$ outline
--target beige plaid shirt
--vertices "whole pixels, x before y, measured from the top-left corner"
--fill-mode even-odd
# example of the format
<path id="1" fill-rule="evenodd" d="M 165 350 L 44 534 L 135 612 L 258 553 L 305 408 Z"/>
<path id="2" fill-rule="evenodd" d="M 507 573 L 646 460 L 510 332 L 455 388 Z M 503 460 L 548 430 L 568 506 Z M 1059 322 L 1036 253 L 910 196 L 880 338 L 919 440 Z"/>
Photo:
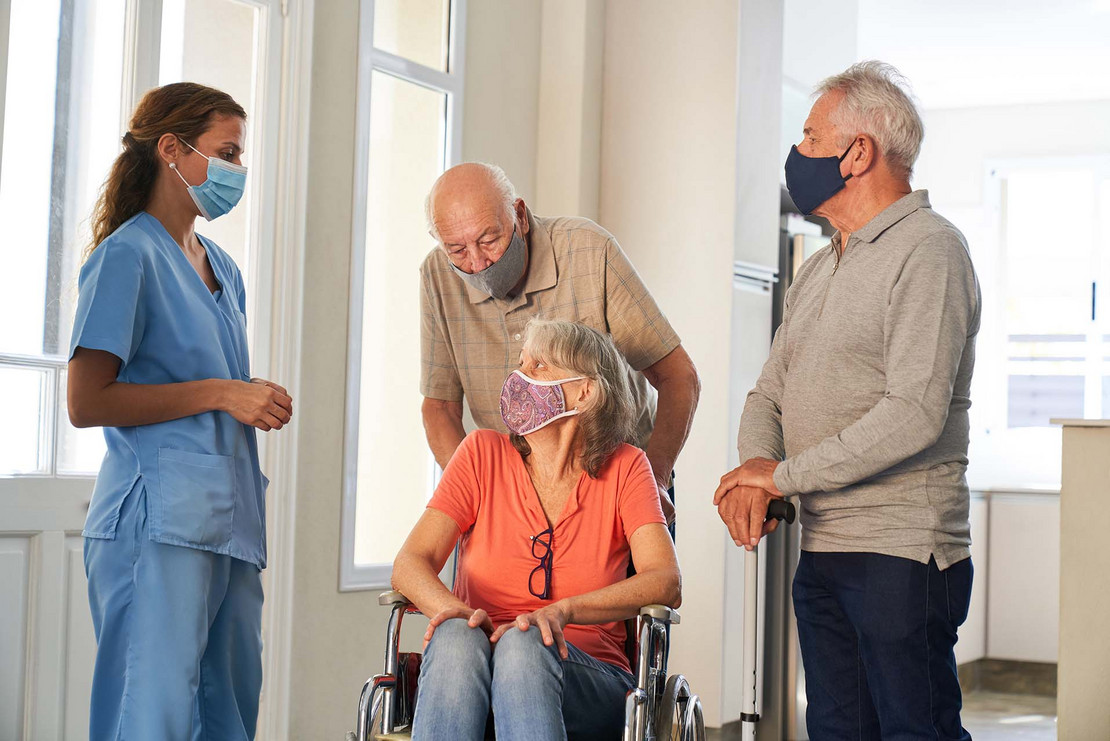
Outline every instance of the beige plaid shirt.
<path id="1" fill-rule="evenodd" d="M 610 335 L 631 366 L 630 380 L 639 415 L 638 438 L 641 448 L 648 442 L 654 421 L 655 394 L 640 371 L 656 363 L 678 346 L 681 342 L 614 238 L 591 220 L 580 218 L 541 218 L 529 213 L 529 265 L 524 287 L 519 294 L 501 301 L 467 285 L 452 270 L 444 250 L 436 246 L 421 265 L 422 347 L 421 395 L 447 401 L 467 400 L 473 418 L 480 427 L 506 432 L 499 410 L 500 391 L 508 374 L 518 366 L 525 325 L 533 317 L 578 321 Z"/>

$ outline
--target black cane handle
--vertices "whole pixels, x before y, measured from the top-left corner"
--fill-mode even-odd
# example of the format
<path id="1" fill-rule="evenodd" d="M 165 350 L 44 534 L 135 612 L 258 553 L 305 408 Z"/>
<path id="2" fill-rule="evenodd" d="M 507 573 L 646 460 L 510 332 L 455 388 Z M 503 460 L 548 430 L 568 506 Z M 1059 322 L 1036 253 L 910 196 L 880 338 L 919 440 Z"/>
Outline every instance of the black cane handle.
<path id="1" fill-rule="evenodd" d="M 788 524 L 792 524 L 796 518 L 796 508 L 792 503 L 784 499 L 774 498 L 768 503 L 767 520 L 774 519 L 783 520 Z"/>

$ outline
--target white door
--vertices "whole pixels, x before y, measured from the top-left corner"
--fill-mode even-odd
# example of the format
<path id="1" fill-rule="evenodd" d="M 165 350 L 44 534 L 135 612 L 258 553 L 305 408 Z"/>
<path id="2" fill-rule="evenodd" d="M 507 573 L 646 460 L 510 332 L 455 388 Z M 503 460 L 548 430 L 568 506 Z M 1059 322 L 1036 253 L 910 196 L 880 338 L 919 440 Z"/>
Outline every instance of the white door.
<path id="1" fill-rule="evenodd" d="M 277 131 L 275 125 L 282 27 L 279 0 L 0 0 L 0 429 L 0 741 L 86 738 L 95 643 L 88 604 L 80 535 L 104 445 L 100 430 L 76 430 L 69 425 L 65 404 L 65 367 L 82 251 L 87 241 L 87 220 L 98 189 L 117 153 L 130 111 L 148 87 L 186 79 L 222 88 L 249 111 L 246 163 L 253 170 L 244 203 L 227 217 L 197 230 L 219 242 L 239 263 L 249 292 L 248 314 L 256 375 L 264 375 L 269 354 L 272 254 L 259 246 L 273 244 Z"/>

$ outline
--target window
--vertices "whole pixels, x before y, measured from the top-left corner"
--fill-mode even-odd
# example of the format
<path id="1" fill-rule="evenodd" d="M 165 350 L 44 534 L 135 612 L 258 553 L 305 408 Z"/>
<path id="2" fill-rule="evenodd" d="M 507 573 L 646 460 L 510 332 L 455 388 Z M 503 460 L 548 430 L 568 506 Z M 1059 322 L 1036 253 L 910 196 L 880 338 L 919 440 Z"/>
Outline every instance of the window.
<path id="1" fill-rule="evenodd" d="M 11 0 L 7 33 L 0 38 L 2 147 L 0 151 L 0 219 L 6 266 L 0 274 L 0 314 L 7 319 L 0 324 L 0 408 L 11 409 L 11 417 L 0 429 L 0 475 L 86 474 L 95 472 L 104 447 L 98 431 L 72 429 L 64 409 L 65 365 L 77 289 L 76 277 L 87 236 L 87 219 L 102 180 L 118 150 L 123 93 L 125 0 Z"/>
<path id="2" fill-rule="evenodd" d="M 995 162 L 988 169 L 987 186 L 994 224 L 995 253 L 977 265 L 984 295 L 984 319 L 977 350 L 976 388 L 973 392 L 973 446 L 986 456 L 996 484 L 1034 483 L 1049 486 L 1059 483 L 1060 430 L 1050 425 L 1050 418 L 1110 418 L 1110 229 L 1110 157 L 1073 158 Z"/>
<path id="3" fill-rule="evenodd" d="M 269 0 L 19 0 L 0 2 L 0 216 L 5 267 L 0 277 L 0 353 L 0 408 L 7 410 L 8 422 L 0 428 L 0 476 L 95 475 L 105 449 L 100 429 L 77 430 L 69 424 L 65 403 L 66 367 L 82 252 L 89 239 L 88 220 L 99 189 L 117 153 L 131 110 L 149 86 L 188 79 L 225 89 L 247 108 L 250 118 L 246 157 L 253 170 L 243 204 L 224 219 L 197 228 L 229 251 L 243 269 L 249 290 L 261 263 L 251 252 L 252 244 L 265 243 L 268 226 L 258 222 L 259 172 L 267 163 L 260 155 L 264 95 L 274 96 L 275 74 L 269 87 L 263 83 L 263 55 L 274 50 L 271 19 L 278 3 Z M 268 298 L 249 291 L 254 307 L 266 306 Z"/>
<path id="4" fill-rule="evenodd" d="M 427 232 L 423 208 L 426 192 L 445 167 L 459 160 L 461 137 L 463 3 L 459 0 L 363 0 L 361 8 L 356 200 L 352 263 L 341 589 L 373 588 L 388 585 L 392 559 L 426 504 L 436 477 L 435 463 L 427 447 L 420 414 L 420 317 L 418 267 L 433 243 Z"/>

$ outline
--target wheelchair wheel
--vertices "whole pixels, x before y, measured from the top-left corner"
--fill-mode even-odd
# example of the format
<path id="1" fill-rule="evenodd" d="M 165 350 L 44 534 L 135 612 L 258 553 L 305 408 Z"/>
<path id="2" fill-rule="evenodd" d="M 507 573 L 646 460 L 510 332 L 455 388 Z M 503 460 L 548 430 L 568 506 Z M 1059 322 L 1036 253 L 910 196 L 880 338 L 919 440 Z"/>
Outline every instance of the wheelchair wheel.
<path id="1" fill-rule="evenodd" d="M 705 741 L 704 724 L 700 699 L 691 693 L 688 682 L 683 675 L 677 674 L 669 677 L 656 710 L 654 720 L 655 740 L 660 741 Z"/>

